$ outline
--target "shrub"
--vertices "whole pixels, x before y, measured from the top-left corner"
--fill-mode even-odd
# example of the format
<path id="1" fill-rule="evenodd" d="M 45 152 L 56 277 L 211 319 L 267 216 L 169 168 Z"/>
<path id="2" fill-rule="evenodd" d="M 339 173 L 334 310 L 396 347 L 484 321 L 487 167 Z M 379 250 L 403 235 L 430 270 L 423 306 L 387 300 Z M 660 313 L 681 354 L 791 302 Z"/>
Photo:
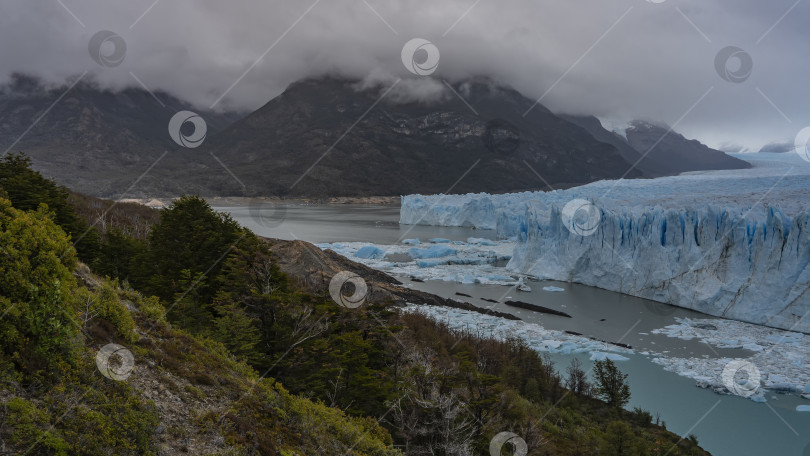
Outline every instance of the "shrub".
<path id="1" fill-rule="evenodd" d="M 0 321 L 0 353 L 12 360 L 17 366 L 27 371 L 45 371 L 54 366 L 60 357 L 70 358 L 78 331 L 77 314 L 74 294 L 77 286 L 72 272 L 76 264 L 76 254 L 66 235 L 49 217 L 45 206 L 33 212 L 24 212 L 11 207 L 10 201 L 0 199 L 0 315 L 5 315 Z"/>

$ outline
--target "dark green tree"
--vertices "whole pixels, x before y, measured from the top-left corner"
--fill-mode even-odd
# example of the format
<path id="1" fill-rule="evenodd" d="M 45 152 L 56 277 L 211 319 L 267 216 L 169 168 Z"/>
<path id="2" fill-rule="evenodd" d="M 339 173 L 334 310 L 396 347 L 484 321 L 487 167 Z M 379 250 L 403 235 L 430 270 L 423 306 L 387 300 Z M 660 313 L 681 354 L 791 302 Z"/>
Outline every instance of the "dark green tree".
<path id="1" fill-rule="evenodd" d="M 139 276 L 147 277 L 144 282 L 135 285 L 165 300 L 170 300 L 177 294 L 185 291 L 181 283 L 181 273 L 185 270 L 190 271 L 195 278 L 198 274 L 205 274 L 206 282 L 198 291 L 209 302 L 216 293 L 217 277 L 225 260 L 235 247 L 238 241 L 245 235 L 245 231 L 228 215 L 215 212 L 205 200 L 195 196 L 183 196 L 161 212 L 160 222 L 153 226 L 149 238 L 149 249 L 146 255 L 139 261 L 141 269 Z"/>
<path id="2" fill-rule="evenodd" d="M 249 362 L 254 365 L 262 361 L 261 352 L 256 348 L 262 339 L 257 320 L 250 317 L 239 303 L 233 301 L 223 294 L 219 294 L 214 303 L 214 308 L 218 316 L 214 319 L 212 337 L 226 346 L 230 352 L 238 358 Z"/>
<path id="3" fill-rule="evenodd" d="M 94 271 L 99 274 L 119 278 L 123 280 L 132 280 L 132 274 L 136 271 L 135 262 L 138 257 L 142 258 L 147 250 L 147 246 L 145 242 L 126 235 L 119 229 L 111 229 L 106 232 L 100 249 L 100 253 L 91 266 Z"/>
<path id="4" fill-rule="evenodd" d="M 607 425 L 604 435 L 601 454 L 608 456 L 640 456 L 648 453 L 642 440 L 637 438 L 634 433 L 632 427 L 623 421 L 613 421 Z"/>
<path id="5" fill-rule="evenodd" d="M 565 381 L 566 388 L 575 394 L 584 395 L 589 395 L 591 386 L 587 379 L 587 373 L 582 369 L 581 364 L 578 358 L 573 358 L 566 370 L 567 375 Z"/>
<path id="6" fill-rule="evenodd" d="M 213 316 L 209 302 L 201 291 L 205 286 L 205 278 L 202 273 L 194 273 L 188 269 L 183 269 L 178 280 L 178 290 L 170 303 L 166 307 L 168 319 L 172 322 L 176 323 L 182 328 L 195 333 L 200 333 L 210 329 Z"/>
<path id="7" fill-rule="evenodd" d="M 30 159 L 23 154 L 10 154 L 0 159 L 0 187 L 15 208 L 26 211 L 33 211 L 38 209 L 41 204 L 46 204 L 53 217 L 54 221 L 69 235 L 76 248 L 79 258 L 86 263 L 90 263 L 99 255 L 100 240 L 98 231 L 90 226 L 77 215 L 73 207 L 68 202 L 68 193 L 67 189 L 44 177 L 39 172 L 32 170 Z"/>
<path id="8" fill-rule="evenodd" d="M 612 360 L 607 359 L 603 361 L 596 360 L 594 366 L 594 372 L 595 378 L 594 391 L 597 396 L 604 400 L 610 405 L 617 408 L 621 408 L 629 402 L 630 396 L 630 392 L 629 387 L 626 382 L 628 376 L 620 371 Z"/>

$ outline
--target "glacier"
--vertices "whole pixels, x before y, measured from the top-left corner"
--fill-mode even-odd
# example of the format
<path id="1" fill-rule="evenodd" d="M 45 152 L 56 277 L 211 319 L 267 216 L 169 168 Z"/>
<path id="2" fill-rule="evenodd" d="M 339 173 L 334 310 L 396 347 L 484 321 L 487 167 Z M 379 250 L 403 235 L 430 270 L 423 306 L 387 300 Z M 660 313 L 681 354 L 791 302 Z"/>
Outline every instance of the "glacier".
<path id="1" fill-rule="evenodd" d="M 496 230 L 498 237 L 516 242 L 507 270 L 544 279 L 581 283 L 740 321 L 810 333 L 810 290 L 810 165 L 795 154 L 737 154 L 754 165 L 748 170 L 697 172 L 655 179 L 601 181 L 564 190 L 497 195 L 481 194 L 453 195 L 410 195 L 403 197 L 400 223 L 467 227 Z M 564 210 L 571 200 L 584 200 L 597 208 L 598 223 L 586 236 L 573 230 Z"/>

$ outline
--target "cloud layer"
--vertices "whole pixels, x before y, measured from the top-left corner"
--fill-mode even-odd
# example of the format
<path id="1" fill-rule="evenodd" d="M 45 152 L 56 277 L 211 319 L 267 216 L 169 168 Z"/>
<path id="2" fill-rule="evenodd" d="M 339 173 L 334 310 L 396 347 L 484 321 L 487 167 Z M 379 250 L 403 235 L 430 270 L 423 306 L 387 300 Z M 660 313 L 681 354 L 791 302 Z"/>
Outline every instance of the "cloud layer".
<path id="1" fill-rule="evenodd" d="M 33 1 L 4 0 L 0 17 L 0 79 L 14 72 L 32 73 L 56 84 L 86 71 L 106 87 L 144 86 L 165 90 L 200 106 L 224 109 L 256 109 L 297 79 L 329 73 L 361 78 L 412 77 L 401 62 L 402 45 L 416 37 L 432 41 L 442 56 L 433 78 L 455 80 L 472 76 L 489 76 L 510 85 L 556 111 L 597 115 L 617 123 L 634 118 L 660 119 L 688 135 L 712 144 L 733 143 L 756 149 L 770 141 L 789 140 L 810 123 L 810 93 L 806 82 L 810 69 L 810 30 L 803 19 L 810 15 L 810 4 L 786 0 L 653 0 L 445 0 L 438 2 L 427 0 L 231 0 L 149 0 L 115 3 L 96 0 Z M 126 56 L 119 66 L 102 67 L 87 53 L 90 40 L 100 29 L 115 32 L 126 42 Z M 737 83 L 724 80 L 716 69 L 716 56 L 727 46 L 740 47 L 752 60 L 750 76 Z M 741 60 L 733 58 L 723 68 L 737 75 Z M 111 53 L 112 44 L 106 43 L 101 53 Z"/>

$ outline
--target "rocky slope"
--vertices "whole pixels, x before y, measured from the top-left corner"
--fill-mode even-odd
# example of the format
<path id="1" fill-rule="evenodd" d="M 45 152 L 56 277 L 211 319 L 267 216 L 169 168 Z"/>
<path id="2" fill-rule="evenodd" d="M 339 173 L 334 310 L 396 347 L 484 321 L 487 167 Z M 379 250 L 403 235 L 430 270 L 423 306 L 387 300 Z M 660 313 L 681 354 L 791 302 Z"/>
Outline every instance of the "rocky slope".
<path id="1" fill-rule="evenodd" d="M 313 293 L 327 293 L 330 280 L 334 275 L 342 271 L 348 271 L 363 277 L 370 286 L 368 299 L 373 301 L 390 302 L 400 306 L 412 304 L 440 306 L 456 308 L 518 321 L 519 318 L 511 314 L 475 306 L 470 303 L 447 299 L 428 293 L 403 287 L 401 282 L 384 273 L 348 259 L 331 250 L 324 251 L 310 243 L 302 241 L 288 241 L 273 239 L 268 241 L 282 271 L 300 282 L 302 287 Z"/>
<path id="2" fill-rule="evenodd" d="M 23 152 L 32 158 L 34 166 L 45 175 L 74 190 L 94 195 L 119 197 L 166 151 L 171 151 L 178 148 L 169 135 L 167 127 L 172 115 L 181 110 L 195 110 L 205 118 L 210 134 L 228 125 L 236 118 L 236 114 L 220 114 L 197 110 L 186 103 L 164 92 L 157 91 L 152 94 L 142 89 L 131 88 L 116 92 L 101 89 L 87 76 L 68 91 L 67 87 L 47 87 L 36 78 L 15 74 L 7 85 L 0 87 L 0 152 Z M 149 185 L 138 187 L 145 190 L 159 189 L 159 182 L 152 181 Z M 165 166 L 170 160 L 161 161 L 158 166 Z M 175 168 L 184 164 L 176 162 L 170 166 Z"/>

